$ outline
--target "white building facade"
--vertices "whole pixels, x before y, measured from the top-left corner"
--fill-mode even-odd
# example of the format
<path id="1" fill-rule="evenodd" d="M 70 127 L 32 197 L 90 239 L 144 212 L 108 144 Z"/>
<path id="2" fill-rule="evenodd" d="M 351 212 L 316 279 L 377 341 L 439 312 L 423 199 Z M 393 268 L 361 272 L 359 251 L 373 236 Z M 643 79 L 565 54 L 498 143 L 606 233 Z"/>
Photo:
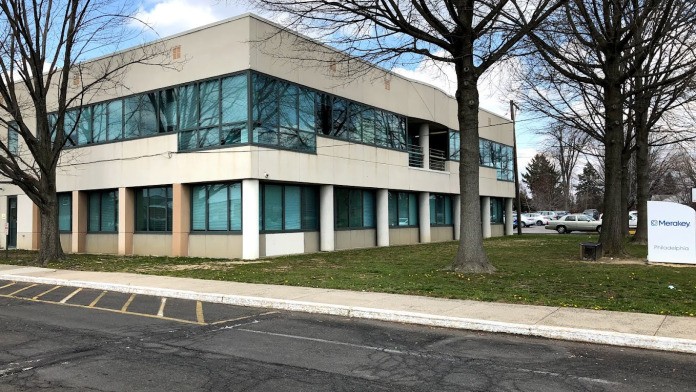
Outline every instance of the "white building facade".
<path id="1" fill-rule="evenodd" d="M 304 40 L 250 14 L 164 39 L 176 67 L 131 66 L 118 88 L 101 92 L 66 116 L 66 126 L 78 122 L 58 169 L 60 239 L 65 252 L 211 257 L 253 259 L 268 256 L 453 240 L 459 237 L 458 129 L 455 100 L 435 88 L 375 68 L 364 75 L 347 81 L 335 75 L 337 64 L 317 62 L 311 67 L 282 53 L 283 37 Z M 511 120 L 481 110 L 479 114 L 481 158 L 479 178 L 483 237 L 513 234 L 511 222 L 503 224 L 503 215 L 511 216 L 514 193 L 512 151 L 513 137 Z M 5 186 L 0 192 L 0 212 L 10 231 L 2 246 L 36 250 L 39 237 L 39 211 L 17 187 Z M 6 135 L 22 154 L 21 142 Z M 277 50 L 266 50 L 275 41 Z"/>

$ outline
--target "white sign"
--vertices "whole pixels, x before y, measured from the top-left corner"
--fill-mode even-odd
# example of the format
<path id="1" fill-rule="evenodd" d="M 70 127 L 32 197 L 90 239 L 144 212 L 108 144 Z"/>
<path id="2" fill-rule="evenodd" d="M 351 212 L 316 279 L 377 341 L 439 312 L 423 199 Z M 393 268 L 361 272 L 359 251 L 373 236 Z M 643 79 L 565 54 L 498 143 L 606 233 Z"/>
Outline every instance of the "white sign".
<path id="1" fill-rule="evenodd" d="M 696 188 L 692 188 L 692 203 L 696 203 Z"/>
<path id="2" fill-rule="evenodd" d="M 676 203 L 670 202 L 648 201 L 648 262 L 683 263 L 696 264 L 696 212 L 693 208 Z"/>

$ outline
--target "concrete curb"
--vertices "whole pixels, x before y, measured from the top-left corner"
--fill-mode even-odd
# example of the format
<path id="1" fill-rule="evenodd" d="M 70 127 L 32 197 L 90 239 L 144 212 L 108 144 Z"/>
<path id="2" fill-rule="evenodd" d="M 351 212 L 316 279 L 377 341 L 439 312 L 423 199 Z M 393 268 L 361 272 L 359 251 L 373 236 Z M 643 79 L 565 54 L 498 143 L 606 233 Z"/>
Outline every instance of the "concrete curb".
<path id="1" fill-rule="evenodd" d="M 201 293 L 190 291 L 117 284 L 3 274 L 0 279 L 29 283 L 69 286 L 127 293 L 184 299 L 241 306 L 264 308 L 329 315 L 448 328 L 496 333 L 503 333 L 616 346 L 696 354 L 696 340 L 623 333 L 609 331 L 502 322 L 467 318 L 452 317 L 410 312 L 291 300 L 227 294 Z"/>

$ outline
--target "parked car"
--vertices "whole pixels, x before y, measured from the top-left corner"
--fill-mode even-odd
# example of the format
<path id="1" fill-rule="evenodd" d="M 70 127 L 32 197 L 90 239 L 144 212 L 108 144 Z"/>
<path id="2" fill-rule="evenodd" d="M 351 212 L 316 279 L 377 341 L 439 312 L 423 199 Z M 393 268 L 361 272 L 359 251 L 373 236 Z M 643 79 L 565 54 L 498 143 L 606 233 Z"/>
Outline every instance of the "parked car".
<path id="1" fill-rule="evenodd" d="M 527 213 L 524 213 L 520 215 L 522 228 L 523 227 L 533 226 L 537 224 L 536 221 L 535 217 L 531 216 Z M 516 228 L 516 222 L 517 216 L 515 213 L 515 219 L 514 223 Z"/>
<path id="2" fill-rule="evenodd" d="M 638 218 L 638 212 L 634 210 L 633 211 L 629 211 L 629 229 L 635 229 L 637 228 Z"/>
<path id="3" fill-rule="evenodd" d="M 546 229 L 555 230 L 560 234 L 569 233 L 573 231 L 592 231 L 601 232 L 602 221 L 593 219 L 592 217 L 584 214 L 570 214 L 560 218 L 560 219 L 549 222 L 545 227 Z"/>
<path id="4" fill-rule="evenodd" d="M 596 209 L 586 209 L 581 213 L 592 217 L 596 220 L 600 219 L 600 212 Z"/>
<path id="5" fill-rule="evenodd" d="M 531 225 L 535 224 L 539 226 L 548 224 L 550 220 L 547 216 L 542 215 L 538 213 L 526 213 L 528 214 L 523 214 L 532 219 L 534 223 Z"/>
<path id="6" fill-rule="evenodd" d="M 567 211 L 554 211 L 555 213 L 555 219 L 558 219 L 564 216 L 569 214 L 571 212 Z"/>

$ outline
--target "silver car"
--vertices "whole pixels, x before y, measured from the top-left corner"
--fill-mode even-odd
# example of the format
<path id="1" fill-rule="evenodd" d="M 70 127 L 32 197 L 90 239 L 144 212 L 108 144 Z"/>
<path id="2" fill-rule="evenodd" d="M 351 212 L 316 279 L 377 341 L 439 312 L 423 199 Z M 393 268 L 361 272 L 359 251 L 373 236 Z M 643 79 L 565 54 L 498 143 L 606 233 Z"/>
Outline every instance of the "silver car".
<path id="1" fill-rule="evenodd" d="M 555 230 L 560 234 L 569 233 L 573 231 L 592 231 L 601 232 L 602 220 L 596 220 L 590 216 L 582 214 L 571 214 L 562 217 L 557 220 L 550 221 L 545 227 L 546 229 Z"/>

